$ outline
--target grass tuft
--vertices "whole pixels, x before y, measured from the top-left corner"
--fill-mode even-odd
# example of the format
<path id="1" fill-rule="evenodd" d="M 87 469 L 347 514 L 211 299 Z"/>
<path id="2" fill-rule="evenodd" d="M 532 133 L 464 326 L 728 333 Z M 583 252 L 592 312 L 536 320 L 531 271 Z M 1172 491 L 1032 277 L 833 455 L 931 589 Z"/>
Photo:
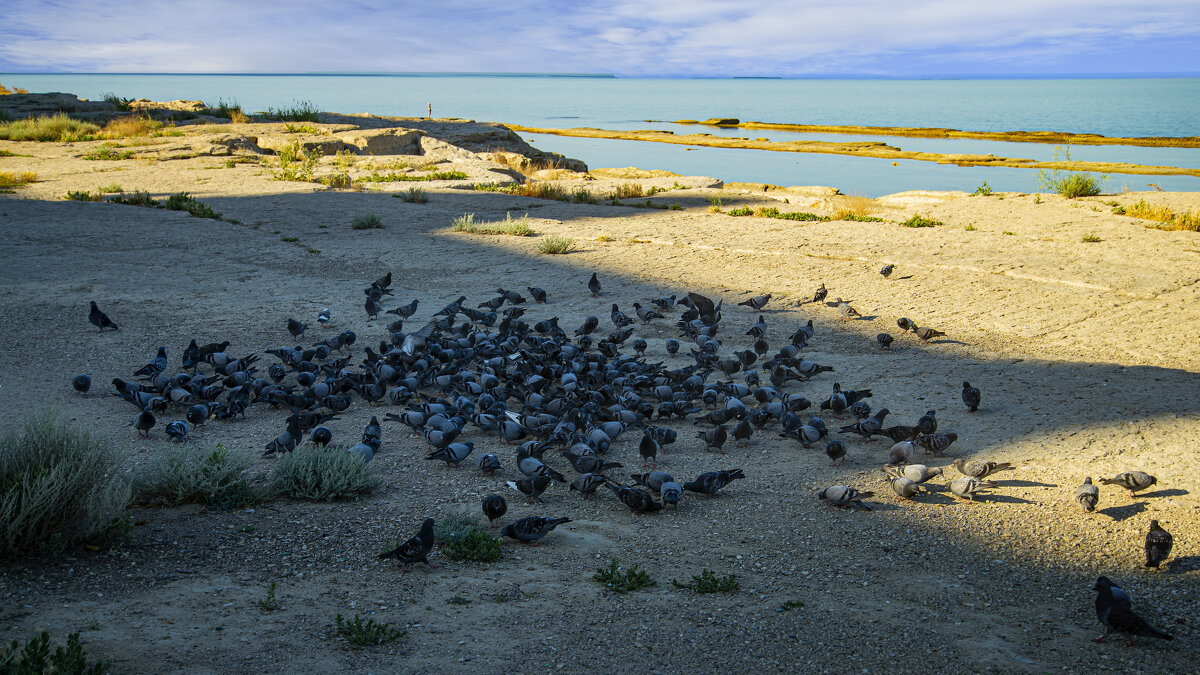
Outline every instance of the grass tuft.
<path id="1" fill-rule="evenodd" d="M 281 121 L 302 122 L 319 122 L 318 116 L 319 112 L 315 107 L 313 103 L 309 101 L 296 101 L 290 106 L 277 109 L 268 107 L 267 116 Z"/>
<path id="2" fill-rule="evenodd" d="M 514 220 L 509 212 L 504 221 L 486 222 L 476 222 L 474 213 L 470 213 L 457 217 L 452 224 L 453 231 L 473 234 L 523 236 L 531 236 L 536 233 L 530 228 L 528 214 Z"/>
<path id="3" fill-rule="evenodd" d="M 742 208 L 731 209 L 725 213 L 727 215 L 736 217 L 749 216 L 754 215 L 754 210 L 749 207 L 740 207 Z"/>
<path id="4" fill-rule="evenodd" d="M 107 124 L 101 132 L 101 136 L 108 138 L 120 138 L 138 136 L 163 135 L 162 129 L 165 125 L 161 122 L 153 120 L 144 115 L 132 115 L 114 119 Z"/>
<path id="5" fill-rule="evenodd" d="M 98 189 L 99 193 L 108 194 L 123 193 L 123 189 L 118 183 L 114 183 L 104 186 L 99 186 Z"/>
<path id="6" fill-rule="evenodd" d="M 913 228 L 918 228 L 933 227 L 943 225 L 942 221 L 938 221 L 916 214 L 915 214 L 908 219 L 900 223 L 901 226 Z"/>
<path id="7" fill-rule="evenodd" d="M 101 661 L 88 665 L 86 652 L 80 644 L 78 632 L 68 635 L 66 647 L 57 646 L 52 653 L 49 631 L 43 631 L 27 640 L 23 648 L 16 639 L 5 647 L 0 647 L 0 673 L 7 675 L 61 674 L 66 675 L 101 675 L 108 671 L 108 665 Z"/>
<path id="8" fill-rule="evenodd" d="M 1040 186 L 1069 199 L 1099 195 L 1101 191 L 1101 185 L 1108 180 L 1108 176 L 1104 174 L 1099 175 L 1082 172 L 1054 169 L 1049 171 L 1039 170 L 1038 177 Z M 1071 163 L 1070 146 L 1055 146 L 1054 155 L 1055 161 Z"/>
<path id="9" fill-rule="evenodd" d="M 364 623 L 357 613 L 353 620 L 345 621 L 339 612 L 336 617 L 337 634 L 345 639 L 349 644 L 357 646 L 376 645 L 397 639 L 405 635 L 408 631 L 393 627 L 391 623 L 378 623 L 369 618 Z"/>
<path id="10" fill-rule="evenodd" d="M 440 519 L 435 527 L 435 537 L 440 541 L 440 551 L 450 559 L 480 562 L 494 562 L 502 556 L 500 541 L 480 527 L 477 520 L 460 514 L 447 514 Z"/>
<path id="11" fill-rule="evenodd" d="M 0 140 L 52 142 L 71 142 L 93 140 L 100 131 L 100 127 L 95 124 L 74 119 L 61 112 L 54 115 L 47 115 L 0 123 Z"/>
<path id="12" fill-rule="evenodd" d="M 55 557 L 67 548 L 86 543 L 96 546 L 108 546 L 128 532 L 129 520 L 122 514 L 129 501 L 129 486 L 116 474 L 122 458 L 112 445 L 48 412 L 41 412 L 26 418 L 20 431 L 10 428 L 0 439 L 0 561 L 29 556 Z"/>
<path id="13" fill-rule="evenodd" d="M 429 199 L 428 192 L 420 188 L 413 187 L 408 190 L 409 191 L 394 194 L 393 197 L 398 198 L 407 203 L 428 203 Z"/>
<path id="14" fill-rule="evenodd" d="M 33 182 L 37 181 L 38 175 L 34 172 L 25 171 L 23 172 L 6 172 L 0 172 L 0 188 L 7 188 L 20 187 Z"/>
<path id="15" fill-rule="evenodd" d="M 692 575 L 692 583 L 684 584 L 672 579 L 672 584 L 677 587 L 691 589 L 699 593 L 726 593 L 735 591 L 741 586 L 736 574 L 717 577 L 713 571 L 704 568 L 701 575 Z"/>
<path id="16" fill-rule="evenodd" d="M 542 238 L 538 245 L 538 252 L 544 254 L 565 254 L 574 251 L 575 239 L 567 237 L 555 235 L 549 235 Z"/>
<path id="17" fill-rule="evenodd" d="M 628 592 L 656 585 L 657 582 L 650 578 L 647 572 L 640 570 L 636 564 L 629 568 L 622 571 L 619 567 L 617 559 L 611 557 L 609 567 L 598 568 L 592 579 L 601 583 L 611 590 L 619 594 L 624 594 Z"/>
<path id="18" fill-rule="evenodd" d="M 876 202 L 872 199 L 860 196 L 850 196 L 840 195 L 833 204 L 833 213 L 831 220 L 842 220 L 868 222 L 876 222 L 880 219 L 869 219 L 870 214 L 876 209 Z"/>
<path id="19" fill-rule="evenodd" d="M 281 608 L 276 598 L 276 582 L 272 581 L 269 586 L 265 598 L 257 600 L 257 605 L 262 612 L 272 612 Z"/>
<path id="20" fill-rule="evenodd" d="M 989 196 L 993 194 L 993 190 L 985 180 L 972 194 L 972 196 Z"/>
<path id="21" fill-rule="evenodd" d="M 1093 233 L 1088 234 L 1083 236 L 1081 241 L 1084 243 L 1095 243 L 1103 241 L 1101 238 Z"/>
<path id="22" fill-rule="evenodd" d="M 351 227 L 354 230 L 379 229 L 383 228 L 381 218 L 376 214 L 372 212 L 356 215 L 353 219 Z"/>
<path id="23" fill-rule="evenodd" d="M 1167 206 L 1150 204 L 1142 199 L 1131 205 L 1123 207 L 1118 205 L 1113 208 L 1112 213 L 1120 215 L 1125 215 L 1162 224 L 1147 224 L 1147 227 L 1164 230 L 1177 231 L 1200 231 L 1200 212 L 1190 210 L 1182 212 L 1176 212 Z"/>
<path id="24" fill-rule="evenodd" d="M 117 150 L 120 146 L 110 143 L 104 143 L 81 156 L 84 160 L 103 161 L 115 161 L 128 159 L 133 156 L 133 151 L 129 150 Z"/>
<path id="25" fill-rule="evenodd" d="M 209 206 L 191 196 L 185 192 L 170 195 L 163 206 L 168 210 L 174 210 L 185 211 L 195 217 L 215 219 L 221 219 L 221 214 L 217 213 Z"/>
<path id="26" fill-rule="evenodd" d="M 281 181 L 307 182 L 312 180 L 315 169 L 322 155 L 317 151 L 306 151 L 298 142 L 293 141 L 278 151 L 276 159 L 277 166 L 271 170 L 272 177 L 276 180 Z"/>
<path id="27" fill-rule="evenodd" d="M 103 195 L 99 193 L 94 195 L 87 191 L 68 191 L 64 197 L 64 199 L 76 201 L 100 201 L 103 199 Z"/>
<path id="28" fill-rule="evenodd" d="M 367 494 L 374 490 L 380 482 L 372 469 L 357 456 L 336 448 L 325 449 L 314 446 L 308 446 L 287 454 L 276 463 L 274 477 L 268 489 L 271 494 L 312 501 L 328 501 L 348 499 Z"/>
<path id="29" fill-rule="evenodd" d="M 131 107 L 132 99 L 119 97 L 115 93 L 107 92 L 101 95 L 104 101 L 114 106 L 119 111 L 126 112 L 130 111 Z"/>
<path id="30" fill-rule="evenodd" d="M 155 207 L 159 206 L 159 202 L 151 197 L 147 191 L 136 191 L 129 193 L 120 192 L 122 193 L 107 199 L 107 201 L 112 203 L 148 207 Z"/>
<path id="31" fill-rule="evenodd" d="M 610 198 L 616 200 L 631 199 L 646 196 L 642 186 L 634 183 L 626 183 L 618 185 L 612 194 Z"/>
<path id="32" fill-rule="evenodd" d="M 242 450 L 231 450 L 219 442 L 213 450 L 206 450 L 198 446 L 174 448 L 158 453 L 147 469 L 134 483 L 135 499 L 138 503 L 159 506 L 175 506 L 188 503 L 199 503 L 216 510 L 225 510 L 241 508 L 258 503 L 262 496 L 247 474 L 252 462 L 249 452 Z"/>

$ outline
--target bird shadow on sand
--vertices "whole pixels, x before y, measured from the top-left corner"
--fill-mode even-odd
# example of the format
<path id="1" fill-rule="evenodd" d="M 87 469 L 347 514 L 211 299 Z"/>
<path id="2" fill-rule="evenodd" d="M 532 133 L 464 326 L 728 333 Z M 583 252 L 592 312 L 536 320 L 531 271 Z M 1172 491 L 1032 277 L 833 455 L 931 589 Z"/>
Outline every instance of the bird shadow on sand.
<path id="1" fill-rule="evenodd" d="M 873 321 L 879 317 L 876 315 L 861 315 L 854 320 L 867 321 Z"/>
<path id="2" fill-rule="evenodd" d="M 979 500 L 977 501 L 1016 504 L 1029 504 L 1033 503 L 1032 501 L 1022 498 L 1009 495 L 1002 495 L 993 493 L 989 493 L 977 499 Z"/>
<path id="3" fill-rule="evenodd" d="M 955 503 L 955 498 L 946 492 L 941 492 L 929 491 L 923 493 L 916 501 L 923 504 L 944 505 Z"/>
<path id="4" fill-rule="evenodd" d="M 1177 497 L 1189 494 L 1189 491 L 1179 488 L 1169 488 L 1167 489 L 1163 489 L 1152 492 L 1141 493 L 1138 497 L 1145 498 L 1168 497 Z"/>
<path id="5" fill-rule="evenodd" d="M 948 339 L 939 339 L 937 340 L 930 340 L 927 344 L 953 344 L 965 346 L 969 344 L 958 340 Z"/>
<path id="6" fill-rule="evenodd" d="M 1177 557 L 1171 560 L 1166 563 L 1168 572 L 1173 573 L 1180 573 L 1200 569 L 1200 556 L 1194 555 L 1190 556 Z"/>
<path id="7" fill-rule="evenodd" d="M 1012 479 L 1010 480 L 994 480 L 999 485 L 1005 487 L 1033 487 L 1056 488 L 1060 485 L 1047 483 L 1017 479 Z"/>
<path id="8" fill-rule="evenodd" d="M 1144 502 L 1134 502 L 1121 506 L 1108 507 L 1097 511 L 1102 514 L 1111 518 L 1115 521 L 1119 522 L 1145 512 L 1148 508 Z"/>

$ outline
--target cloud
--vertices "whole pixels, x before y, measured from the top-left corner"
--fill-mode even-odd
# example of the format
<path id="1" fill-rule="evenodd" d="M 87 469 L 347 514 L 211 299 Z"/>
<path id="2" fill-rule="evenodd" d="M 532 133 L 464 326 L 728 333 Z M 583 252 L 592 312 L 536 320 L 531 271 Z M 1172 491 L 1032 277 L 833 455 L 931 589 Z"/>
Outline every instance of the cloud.
<path id="1" fill-rule="evenodd" d="M 1040 74 L 1122 70 L 1138 50 L 1158 54 L 1157 60 L 1135 59 L 1139 69 L 1182 70 L 1200 61 L 1200 5 L 1192 0 L 1141 2 L 1126 0 L 1012 0 L 977 4 L 946 0 L 847 0 L 843 2 L 758 0 L 719 3 L 711 0 L 596 0 L 586 3 L 541 1 L 516 5 L 477 0 L 446 0 L 438 3 L 361 0 L 357 2 L 190 0 L 168 3 L 146 0 L 117 0 L 101 3 L 25 0 L 0 8 L 0 71 L 19 72 L 404 72 L 429 71 L 526 72 L 606 72 L 635 76 L 692 76 L 854 74 L 967 74 L 976 71 Z"/>

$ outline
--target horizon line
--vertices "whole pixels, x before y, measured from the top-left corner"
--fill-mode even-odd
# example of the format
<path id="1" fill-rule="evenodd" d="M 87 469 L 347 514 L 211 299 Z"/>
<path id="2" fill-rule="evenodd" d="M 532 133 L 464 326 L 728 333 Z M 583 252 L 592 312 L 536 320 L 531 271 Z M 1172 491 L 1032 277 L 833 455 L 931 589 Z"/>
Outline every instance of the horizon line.
<path id="1" fill-rule="evenodd" d="M 658 79 L 723 80 L 752 79 L 787 80 L 997 80 L 1005 79 L 1022 80 L 1085 79 L 1188 79 L 1200 77 L 1200 71 L 1075 73 L 1029 74 L 1025 73 L 973 74 L 869 74 L 741 75 L 624 75 L 609 73 L 557 73 L 458 71 L 360 71 L 262 72 L 164 72 L 147 71 L 109 72 L 68 71 L 18 72 L 0 71 L 0 76 L 21 75 L 82 75 L 202 77 L 206 76 L 249 77 L 271 76 L 282 77 L 507 77 L 598 79 Z"/>

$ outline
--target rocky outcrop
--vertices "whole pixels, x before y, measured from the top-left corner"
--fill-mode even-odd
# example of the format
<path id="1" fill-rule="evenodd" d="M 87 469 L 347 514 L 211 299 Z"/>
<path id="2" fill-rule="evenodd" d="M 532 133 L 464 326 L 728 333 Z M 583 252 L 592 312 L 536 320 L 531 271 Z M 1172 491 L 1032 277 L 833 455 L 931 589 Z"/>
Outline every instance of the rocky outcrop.
<path id="1" fill-rule="evenodd" d="M 354 151 L 358 154 L 371 155 L 412 155 L 423 154 L 421 142 L 424 134 L 417 130 L 401 128 L 385 128 L 381 129 L 363 129 L 339 135 L 339 139 L 347 149 Z"/>

